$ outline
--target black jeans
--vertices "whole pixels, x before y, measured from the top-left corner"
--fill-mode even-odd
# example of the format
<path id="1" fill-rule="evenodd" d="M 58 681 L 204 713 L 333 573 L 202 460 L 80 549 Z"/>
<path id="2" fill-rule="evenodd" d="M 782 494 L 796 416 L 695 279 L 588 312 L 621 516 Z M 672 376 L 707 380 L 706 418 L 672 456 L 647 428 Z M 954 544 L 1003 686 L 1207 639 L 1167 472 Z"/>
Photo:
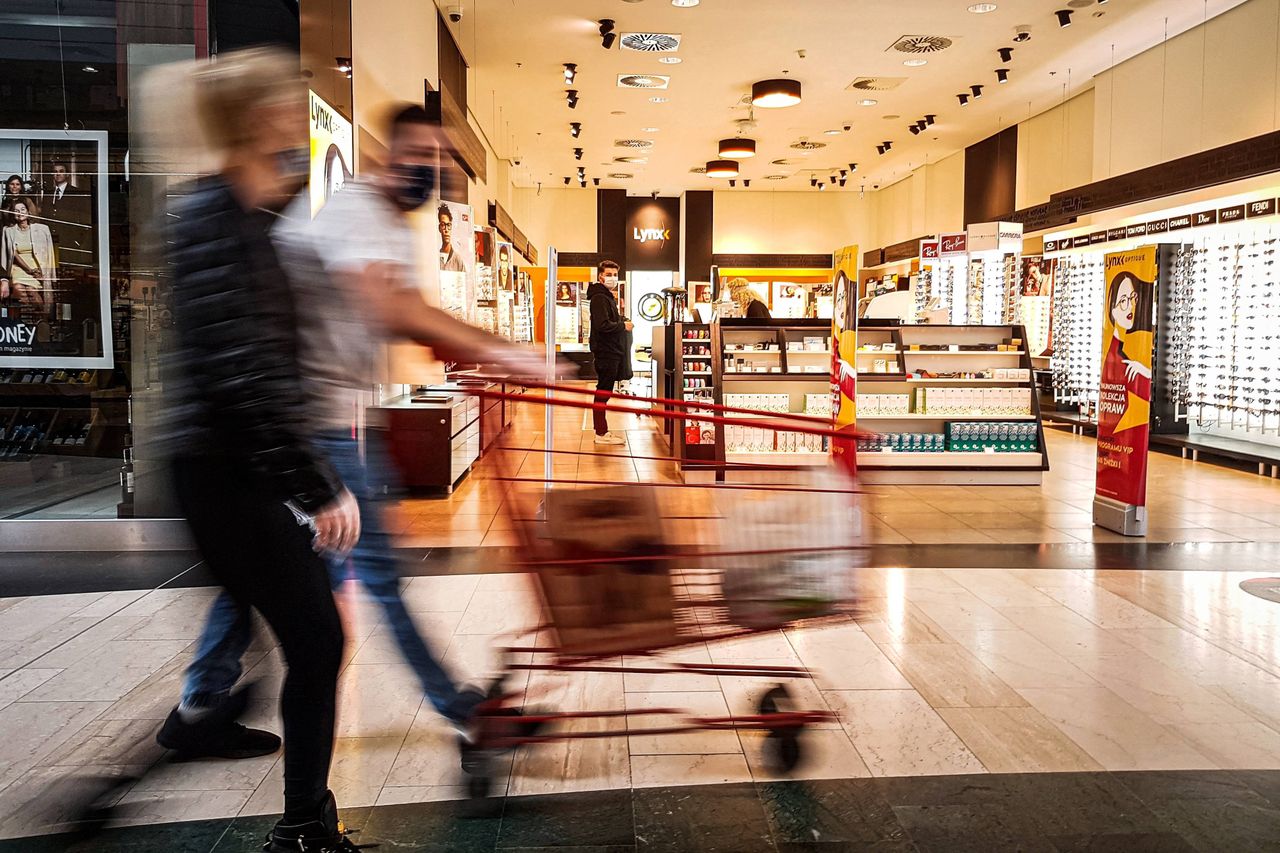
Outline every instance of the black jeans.
<path id="1" fill-rule="evenodd" d="M 343 632 L 324 561 L 312 548 L 312 535 L 283 503 L 260 492 L 242 472 L 239 460 L 205 457 L 175 460 L 174 471 L 176 492 L 197 544 L 210 571 L 238 603 L 258 609 L 280 642 L 288 669 L 281 696 L 284 748 L 285 815 L 288 819 L 313 819 L 326 793 L 335 731 L 337 682 L 343 648 Z"/>
<path id="2" fill-rule="evenodd" d="M 593 399 L 598 404 L 608 402 L 604 394 L 613 392 L 621 367 L 621 358 L 613 355 L 603 355 L 595 358 L 595 370 L 597 374 L 597 392 Z M 595 410 L 593 414 L 594 430 L 597 435 L 603 435 L 609 432 L 605 410 Z"/>

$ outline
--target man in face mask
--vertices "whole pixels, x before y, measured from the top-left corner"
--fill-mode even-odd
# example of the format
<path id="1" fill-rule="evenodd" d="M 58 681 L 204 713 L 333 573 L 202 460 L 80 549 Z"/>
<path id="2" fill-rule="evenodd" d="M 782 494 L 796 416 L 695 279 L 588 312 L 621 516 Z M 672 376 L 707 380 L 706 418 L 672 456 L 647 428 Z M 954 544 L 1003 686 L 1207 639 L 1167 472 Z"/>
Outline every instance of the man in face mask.
<path id="1" fill-rule="evenodd" d="M 331 559 L 330 572 L 336 585 L 350 568 L 385 612 L 385 622 L 432 704 L 467 737 L 476 736 L 475 710 L 485 697 L 480 691 L 458 688 L 420 636 L 400 595 L 398 568 L 386 519 L 385 501 L 394 478 L 378 425 L 365 425 L 361 413 L 378 402 L 370 398 L 373 385 L 387 380 L 378 371 L 388 343 L 407 340 L 431 347 L 437 358 L 490 365 L 489 371 L 530 377 L 543 371 L 542 358 L 459 321 L 424 302 L 418 271 L 436 274 L 435 264 L 417 264 L 417 238 L 408 216 L 436 198 L 440 137 L 437 125 L 421 107 L 407 106 L 394 115 L 387 132 L 389 154 L 387 166 L 346 184 L 311 221 L 307 197 L 298 197 L 273 231 L 273 240 L 289 275 L 300 326 L 298 358 L 307 394 L 306 409 L 314 440 L 354 496 L 360 511 L 360 532 L 350 556 Z M 216 704 L 240 677 L 240 658 L 250 641 L 247 612 L 226 596 L 216 601 L 187 677 L 181 708 Z M 241 757 L 244 753 L 222 750 L 221 757 Z M 194 741 L 187 751 L 198 753 L 200 744 Z"/>
<path id="2" fill-rule="evenodd" d="M 618 298 L 619 265 L 611 260 L 605 260 L 598 265 L 596 281 L 587 290 L 590 306 L 590 331 L 589 346 L 594 359 L 597 382 L 596 404 L 602 404 L 608 401 L 622 370 L 624 359 L 628 358 L 625 334 L 632 329 L 632 324 L 621 317 Z M 625 445 L 625 438 L 608 430 L 606 411 L 597 409 L 593 414 L 596 445 Z"/>

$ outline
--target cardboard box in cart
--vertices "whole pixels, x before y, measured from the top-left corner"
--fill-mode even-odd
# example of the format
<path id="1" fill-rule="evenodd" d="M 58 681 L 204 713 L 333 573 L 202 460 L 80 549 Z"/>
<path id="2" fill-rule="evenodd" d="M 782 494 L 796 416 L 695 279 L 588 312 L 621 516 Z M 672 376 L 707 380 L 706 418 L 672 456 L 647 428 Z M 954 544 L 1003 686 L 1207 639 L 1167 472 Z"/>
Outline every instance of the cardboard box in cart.
<path id="1" fill-rule="evenodd" d="M 536 573 L 562 654 L 570 655 L 612 654 L 625 651 L 658 648 L 669 645 L 677 634 L 671 578 L 671 561 L 662 557 L 668 551 L 653 489 L 632 485 L 552 491 L 546 495 L 547 530 L 553 557 L 573 562 L 567 565 L 538 566 Z M 610 558 L 653 557 L 610 562 Z"/>

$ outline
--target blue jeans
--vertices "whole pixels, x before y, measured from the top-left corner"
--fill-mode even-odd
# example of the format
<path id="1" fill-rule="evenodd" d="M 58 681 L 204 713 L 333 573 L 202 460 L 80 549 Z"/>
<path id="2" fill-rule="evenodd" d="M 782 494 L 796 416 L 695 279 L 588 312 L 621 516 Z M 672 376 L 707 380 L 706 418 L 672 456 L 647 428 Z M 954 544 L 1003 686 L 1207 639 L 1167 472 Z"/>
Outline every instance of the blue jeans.
<path id="1" fill-rule="evenodd" d="M 392 489 L 393 471 L 380 434 L 371 430 L 366 436 L 364 462 L 360 458 L 358 442 L 347 433 L 325 433 L 317 442 L 357 501 L 361 519 L 361 535 L 349 558 L 329 559 L 331 580 L 335 589 L 347 576 L 349 566 L 381 608 L 405 659 L 418 676 L 424 692 L 440 714 L 457 723 L 470 717 L 480 698 L 474 692 L 460 693 L 451 678 L 423 641 L 400 595 L 400 576 L 385 516 L 385 503 Z M 224 700 L 242 673 L 241 658 L 251 642 L 250 612 L 224 591 L 214 602 L 201 635 L 195 657 L 187 670 L 182 699 L 185 707 L 212 707 Z"/>

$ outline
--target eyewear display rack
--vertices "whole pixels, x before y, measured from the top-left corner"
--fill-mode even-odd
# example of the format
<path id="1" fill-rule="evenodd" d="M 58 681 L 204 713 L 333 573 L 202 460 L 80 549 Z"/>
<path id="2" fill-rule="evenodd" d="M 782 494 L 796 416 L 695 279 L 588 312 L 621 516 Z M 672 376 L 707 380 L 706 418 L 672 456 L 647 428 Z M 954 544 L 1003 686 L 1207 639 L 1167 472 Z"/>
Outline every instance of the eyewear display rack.
<path id="1" fill-rule="evenodd" d="M 674 350 L 670 356 L 674 389 L 686 401 L 704 400 L 714 404 L 757 410 L 758 415 L 732 415 L 736 419 L 766 421 L 776 413 L 788 412 L 830 418 L 831 321 L 824 319 L 771 319 L 723 318 L 712 324 L 678 323 L 674 325 Z M 752 427 L 698 424 L 676 421 L 670 435 L 674 452 L 686 472 L 702 468 L 719 479 L 757 470 L 827 463 L 830 451 L 823 438 Z"/>
<path id="2" fill-rule="evenodd" d="M 877 440 L 861 443 L 858 454 L 859 475 L 865 482 L 891 484 L 1038 485 L 1049 465 L 1025 331 L 1020 325 L 903 325 L 864 320 L 859 324 L 857 341 L 858 401 L 857 425 L 860 432 L 879 434 Z M 954 450 L 969 445 L 983 446 L 976 450 Z"/>

